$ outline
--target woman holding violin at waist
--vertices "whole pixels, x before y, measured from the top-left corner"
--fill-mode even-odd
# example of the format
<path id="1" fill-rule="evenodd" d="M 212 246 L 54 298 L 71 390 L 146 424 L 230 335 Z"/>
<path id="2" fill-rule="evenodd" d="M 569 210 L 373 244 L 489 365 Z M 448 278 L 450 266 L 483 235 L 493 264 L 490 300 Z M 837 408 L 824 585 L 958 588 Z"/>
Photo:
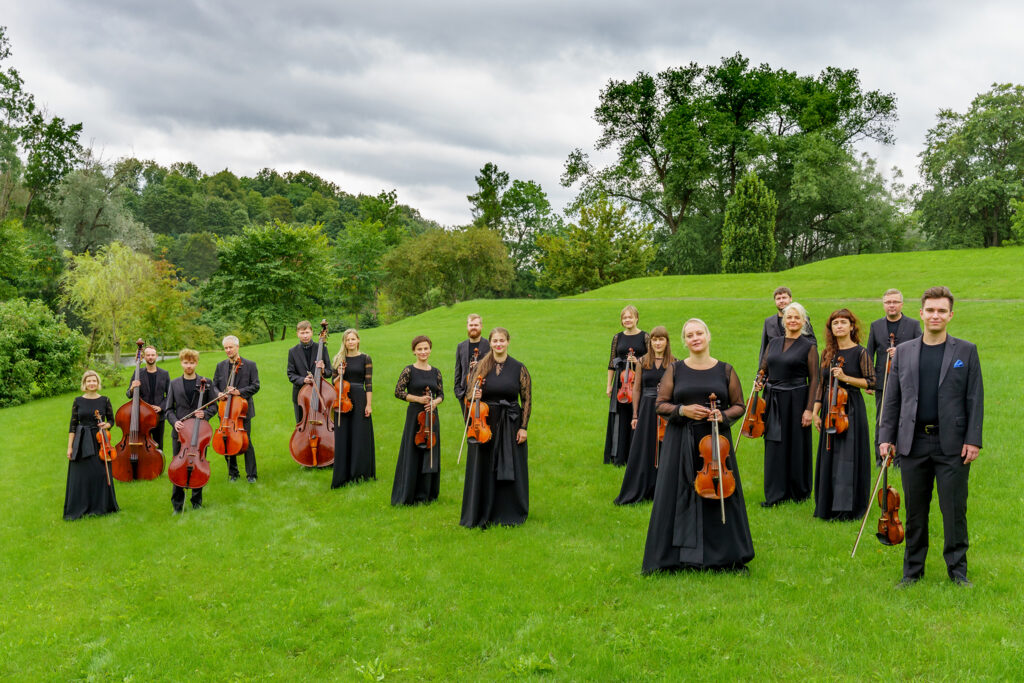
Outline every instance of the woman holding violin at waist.
<path id="1" fill-rule="evenodd" d="M 636 370 L 633 392 L 631 429 L 633 433 L 621 490 L 614 503 L 619 506 L 653 499 L 657 473 L 659 449 L 659 434 L 663 434 L 663 427 L 659 426 L 660 419 L 655 413 L 655 401 L 658 385 L 666 369 L 676 360 L 672 354 L 667 329 L 659 325 L 652 329 L 648 351 L 641 359 Z"/>
<path id="2" fill-rule="evenodd" d="M 615 334 L 612 338 L 606 392 L 610 399 L 604 456 L 604 463 L 623 467 L 627 462 L 632 436 L 631 422 L 633 412 L 629 385 L 623 379 L 624 375 L 627 380 L 635 369 L 636 358 L 646 355 L 649 345 L 650 336 L 638 328 L 639 317 L 637 307 L 628 304 L 620 313 L 620 321 L 624 331 Z"/>
<path id="3" fill-rule="evenodd" d="M 395 389 L 395 397 L 409 403 L 404 429 L 402 434 L 391 499 L 391 505 L 410 505 L 435 501 L 439 495 L 440 445 L 437 407 L 443 400 L 442 376 L 439 369 L 428 364 L 433 346 L 430 338 L 425 335 L 419 335 L 412 340 L 411 348 L 417 360 L 402 370 Z"/>
<path id="4" fill-rule="evenodd" d="M 486 419 L 491 435 L 485 443 L 469 443 L 460 526 L 484 528 L 496 524 L 508 526 L 520 525 L 528 518 L 529 500 L 527 427 L 532 410 L 532 384 L 530 375 L 525 365 L 508 355 L 509 333 L 505 328 L 496 327 L 489 334 L 490 350 L 479 362 L 467 382 L 467 397 L 487 405 L 488 415 Z"/>
<path id="5" fill-rule="evenodd" d="M 845 308 L 832 312 L 825 329 L 826 343 L 820 364 L 821 382 L 814 406 L 814 425 L 819 432 L 818 455 L 815 482 L 815 518 L 845 520 L 860 519 L 866 511 L 871 493 L 871 459 L 872 443 L 869 435 L 868 418 L 861 390 L 875 388 L 875 376 L 870 357 L 865 348 L 859 344 L 860 334 L 858 321 L 852 312 Z"/>
<path id="6" fill-rule="evenodd" d="M 81 389 L 84 393 L 73 400 L 67 450 L 68 470 L 63 516 L 66 521 L 76 520 L 86 515 L 100 515 L 119 511 L 111 477 L 106 462 L 99 457 L 99 445 L 97 435 L 100 429 L 108 430 L 114 419 L 114 412 L 109 398 L 98 393 L 101 388 L 101 379 L 95 371 L 87 370 L 82 376 Z M 97 411 L 101 419 L 96 420 Z"/>
<path id="7" fill-rule="evenodd" d="M 754 553 L 739 474 L 733 451 L 729 425 L 744 416 L 744 401 L 740 381 L 732 366 L 709 355 L 711 333 L 704 321 L 694 318 L 683 324 L 683 339 L 690 353 L 686 359 L 677 361 L 667 368 L 658 388 L 656 400 L 657 413 L 668 420 L 660 461 L 642 567 L 644 575 L 661 570 L 696 569 L 717 569 L 745 571 L 745 565 L 753 559 Z M 697 490 L 709 468 L 717 468 L 717 475 L 712 481 L 715 498 L 710 498 Z M 719 441 L 713 440 L 717 425 Z"/>
<path id="8" fill-rule="evenodd" d="M 360 351 L 360 338 L 357 330 L 351 328 L 344 331 L 342 348 L 333 359 L 336 375 L 341 378 L 338 393 L 340 398 L 347 387 L 349 403 L 345 405 L 348 410 L 344 412 L 335 410 L 335 455 L 331 488 L 338 488 L 349 482 L 376 478 L 375 461 L 375 446 L 372 418 L 372 361 L 370 356 Z"/>
<path id="9" fill-rule="evenodd" d="M 816 345 L 805 336 L 809 327 L 806 310 L 798 303 L 792 302 L 783 309 L 785 335 L 769 340 L 759 366 L 765 373 L 765 380 L 756 384 L 757 391 L 767 386 L 764 443 L 764 500 L 761 507 L 770 507 L 787 500 L 802 501 L 810 497 L 812 490 L 812 456 L 810 427 L 813 415 L 812 409 L 818 389 L 819 365 Z"/>

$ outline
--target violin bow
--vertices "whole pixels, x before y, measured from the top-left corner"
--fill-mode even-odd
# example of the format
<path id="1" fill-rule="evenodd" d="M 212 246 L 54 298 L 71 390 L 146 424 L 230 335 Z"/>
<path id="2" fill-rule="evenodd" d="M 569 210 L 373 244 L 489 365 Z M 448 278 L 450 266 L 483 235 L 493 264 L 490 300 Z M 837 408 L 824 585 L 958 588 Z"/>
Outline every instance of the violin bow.
<path id="1" fill-rule="evenodd" d="M 477 381 L 474 382 L 473 395 L 470 404 L 467 410 L 467 416 L 465 422 L 462 439 L 460 445 L 457 461 L 457 465 L 461 463 L 461 454 L 466 441 L 469 423 L 472 418 L 473 406 L 478 400 L 475 395 L 476 391 Z"/>
<path id="2" fill-rule="evenodd" d="M 743 422 L 751 409 L 751 403 L 755 396 L 759 374 L 755 379 L 753 383 L 745 405 L 746 407 L 743 418 L 740 421 L 741 427 L 740 431 L 742 431 Z M 736 443 L 734 446 L 734 456 L 738 456 L 738 451 L 739 445 L 743 442 L 743 438 L 738 438 L 743 434 L 738 434 Z"/>
<path id="3" fill-rule="evenodd" d="M 718 478 L 719 488 L 719 497 L 721 508 L 721 517 L 723 525 L 727 522 L 725 518 L 724 495 L 723 470 L 721 454 L 719 444 L 719 439 L 718 420 L 712 419 L 713 447 L 719 474 Z M 718 410 L 716 403 L 714 394 L 710 395 L 712 411 Z"/>
<path id="4" fill-rule="evenodd" d="M 881 484 L 882 479 L 886 472 L 892 460 L 895 448 L 891 445 L 881 466 L 880 472 L 870 497 L 868 506 L 863 519 L 850 558 L 854 557 L 866 525 L 867 520 L 873 506 L 873 502 Z M 886 366 L 886 370 L 883 379 L 882 403 L 878 418 L 879 425 L 884 414 L 888 375 L 891 369 L 891 357 Z M 890 341 L 893 341 L 895 335 L 890 335 Z"/>

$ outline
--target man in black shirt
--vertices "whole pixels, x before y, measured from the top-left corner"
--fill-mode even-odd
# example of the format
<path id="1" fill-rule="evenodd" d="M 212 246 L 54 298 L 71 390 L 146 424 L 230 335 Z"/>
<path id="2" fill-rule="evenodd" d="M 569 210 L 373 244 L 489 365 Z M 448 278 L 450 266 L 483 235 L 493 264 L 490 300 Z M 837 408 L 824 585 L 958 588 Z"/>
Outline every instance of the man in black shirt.
<path id="1" fill-rule="evenodd" d="M 875 393 L 876 411 L 876 432 L 875 444 L 878 444 L 877 421 L 881 411 L 887 357 L 896 350 L 889 351 L 891 333 L 896 345 L 922 336 L 920 323 L 902 314 L 903 296 L 898 289 L 888 289 L 883 296 L 885 316 L 871 323 L 866 349 L 875 369 L 875 375 L 877 380 Z"/>
<path id="2" fill-rule="evenodd" d="M 184 375 L 171 381 L 168 391 L 164 414 L 173 427 L 172 436 L 173 456 L 177 455 L 181 446 L 177 433 L 182 429 L 186 420 L 196 416 L 208 419 L 218 412 L 216 404 L 212 404 L 203 410 L 199 410 L 199 382 L 208 380 L 196 375 L 195 370 L 200 354 L 193 349 L 184 349 L 178 353 Z M 173 484 L 171 501 L 174 513 L 180 513 L 183 508 L 185 493 L 183 488 Z M 203 488 L 192 488 L 190 499 L 193 509 L 202 508 Z M 210 399 L 213 394 L 212 384 L 208 384 L 204 402 Z"/>
<path id="3" fill-rule="evenodd" d="M 953 296 L 947 287 L 932 287 L 922 297 L 921 317 L 925 327 L 923 336 L 899 345 L 894 355 L 878 430 L 879 452 L 884 457 L 893 447 L 900 458 L 906 508 L 903 577 L 898 586 L 912 585 L 923 576 L 928 546 L 928 518 L 933 486 L 937 485 L 939 504 L 943 519 L 944 541 L 943 555 L 949 578 L 959 585 L 968 586 L 966 554 L 968 547 L 966 512 L 970 463 L 976 459 L 982 444 L 983 388 L 980 364 L 975 344 L 947 335 L 946 327 L 953 316 Z"/>
<path id="4" fill-rule="evenodd" d="M 792 301 L 792 292 L 788 287 L 780 286 L 774 292 L 774 297 L 777 313 L 769 316 L 764 320 L 758 361 L 762 358 L 770 340 L 776 337 L 785 336 L 785 331 L 783 323 L 783 311 Z M 816 345 L 818 344 L 808 315 L 807 330 L 803 335 Z"/>
<path id="5" fill-rule="evenodd" d="M 139 388 L 140 398 L 154 407 L 158 413 L 160 418 L 156 426 L 149 432 L 159 449 L 164 452 L 164 433 L 165 421 L 162 411 L 165 404 L 170 380 L 168 371 L 156 366 L 159 357 L 156 348 L 152 346 L 146 346 L 143 350 L 143 358 L 145 362 L 144 372 L 140 373 L 140 379 L 131 381 L 126 392 L 127 398 L 131 399 L 135 387 Z"/>
<path id="6" fill-rule="evenodd" d="M 318 345 L 312 342 L 313 333 L 311 323 L 304 320 L 297 324 L 297 335 L 300 343 L 291 348 L 288 353 L 287 372 L 289 380 L 293 385 L 292 398 L 296 425 L 302 420 L 302 410 L 298 403 L 298 394 L 304 384 L 313 384 L 313 371 L 315 367 L 321 367 L 323 377 L 331 377 L 332 373 L 329 353 L 325 342 L 320 360 L 313 361 Z"/>
<path id="7" fill-rule="evenodd" d="M 219 362 L 214 372 L 213 387 L 224 401 L 228 394 L 240 396 L 248 401 L 248 411 L 243 423 L 243 427 L 248 436 L 248 447 L 243 456 L 248 483 L 254 483 L 257 479 L 257 471 L 251 425 L 255 412 L 254 394 L 260 390 L 260 384 L 257 365 L 252 361 L 239 356 L 239 339 L 232 334 L 223 338 L 222 343 L 227 358 Z M 236 481 L 239 476 L 237 461 L 237 455 L 226 456 L 230 481 Z M 240 359 L 242 363 L 231 385 L 228 384 L 233 368 Z"/>
<path id="8" fill-rule="evenodd" d="M 467 318 L 467 332 L 468 338 L 457 345 L 455 369 L 453 382 L 455 395 L 459 404 L 462 408 L 464 420 L 466 416 L 466 406 L 464 401 L 467 391 L 467 376 L 470 371 L 470 366 L 473 361 L 475 351 L 477 351 L 477 360 L 481 359 L 490 349 L 489 342 L 482 337 L 482 317 L 477 314 L 470 314 Z"/>

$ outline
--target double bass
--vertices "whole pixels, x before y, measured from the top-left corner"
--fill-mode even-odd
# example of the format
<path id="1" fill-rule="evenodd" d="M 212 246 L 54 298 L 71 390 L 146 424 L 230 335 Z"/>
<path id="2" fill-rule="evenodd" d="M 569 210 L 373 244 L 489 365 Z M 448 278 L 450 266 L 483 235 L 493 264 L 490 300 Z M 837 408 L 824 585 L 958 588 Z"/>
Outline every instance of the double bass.
<path id="1" fill-rule="evenodd" d="M 228 393 L 218 404 L 219 425 L 212 440 L 212 445 L 215 452 L 224 456 L 233 456 L 248 450 L 249 444 L 249 438 L 244 426 L 244 422 L 248 414 L 249 404 L 245 398 Z M 243 365 L 241 358 L 237 358 L 232 367 L 227 383 L 226 388 L 234 388 L 235 379 L 238 371 Z"/>
<path id="2" fill-rule="evenodd" d="M 213 430 L 206 418 L 194 415 L 183 422 L 183 426 L 178 432 L 178 439 L 180 446 L 178 454 L 173 457 L 168 469 L 168 476 L 172 483 L 182 488 L 199 489 L 208 483 L 210 476 L 210 466 L 206 457 L 206 450 L 213 436 Z M 199 392 L 198 405 L 202 406 L 207 386 L 207 381 L 204 377 L 199 384 Z"/>
<path id="3" fill-rule="evenodd" d="M 111 463 L 113 476 L 119 481 L 128 482 L 138 479 L 151 480 L 160 476 L 164 468 L 164 460 L 162 452 L 149 432 L 159 424 L 160 414 L 156 407 L 140 399 L 140 389 L 137 385 L 133 390 L 132 399 L 116 410 L 115 423 L 122 431 L 122 440 L 114 447 L 115 455 Z M 136 366 L 133 381 L 139 380 L 144 339 L 137 339 Z"/>
<path id="4" fill-rule="evenodd" d="M 703 462 L 703 468 L 695 474 L 694 487 L 700 497 L 720 500 L 722 524 L 725 524 L 725 514 L 724 499 L 731 496 L 735 490 L 735 477 L 725 461 L 730 449 L 729 439 L 719 434 L 718 421 L 713 419 L 713 415 L 718 408 L 716 395 L 712 392 L 709 396 L 709 407 L 712 413 L 708 418 L 712 424 L 712 433 L 702 438 L 698 446 Z M 726 456 L 721 455 L 724 449 Z"/>
<path id="5" fill-rule="evenodd" d="M 312 384 L 304 384 L 300 390 L 297 399 L 302 411 L 302 418 L 296 426 L 289 443 L 290 454 L 297 463 L 306 467 L 326 467 L 332 465 L 335 457 L 334 422 L 332 418 L 337 396 L 333 384 L 323 378 L 322 368 L 317 364 L 313 374 Z M 327 337 L 327 320 L 321 320 L 321 330 L 316 355 L 317 363 L 323 358 L 323 347 Z"/>

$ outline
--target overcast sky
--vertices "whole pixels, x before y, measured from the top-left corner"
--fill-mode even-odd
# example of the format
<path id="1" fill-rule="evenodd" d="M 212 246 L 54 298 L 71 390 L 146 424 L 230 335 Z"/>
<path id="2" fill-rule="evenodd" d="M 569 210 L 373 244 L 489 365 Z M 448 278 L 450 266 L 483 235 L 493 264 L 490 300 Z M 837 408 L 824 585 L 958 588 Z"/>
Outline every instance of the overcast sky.
<path id="1" fill-rule="evenodd" d="M 474 174 L 490 160 L 514 177 L 539 181 L 558 210 L 573 197 L 558 181 L 567 153 L 574 148 L 592 149 L 599 133 L 591 115 L 606 81 L 690 63 L 711 64 L 738 51 L 754 62 L 814 75 L 827 66 L 859 69 L 863 88 L 893 92 L 898 100 L 897 143 L 892 147 L 864 146 L 885 169 L 896 164 L 913 178 L 925 134 L 940 107 L 964 111 L 974 96 L 996 82 L 1024 83 L 1024 2 L 803 1 L 549 2 L 340 2 L 336 0 L 264 1 L 0 0 L 0 24 L 7 25 L 15 65 L 40 104 L 67 120 L 84 122 L 84 140 L 109 161 L 128 154 L 166 164 L 190 159 L 208 174 L 225 168 L 247 176 L 264 167 L 317 172 L 353 194 L 397 189 L 400 200 L 446 226 L 470 221 L 466 195 L 475 191 Z"/>

